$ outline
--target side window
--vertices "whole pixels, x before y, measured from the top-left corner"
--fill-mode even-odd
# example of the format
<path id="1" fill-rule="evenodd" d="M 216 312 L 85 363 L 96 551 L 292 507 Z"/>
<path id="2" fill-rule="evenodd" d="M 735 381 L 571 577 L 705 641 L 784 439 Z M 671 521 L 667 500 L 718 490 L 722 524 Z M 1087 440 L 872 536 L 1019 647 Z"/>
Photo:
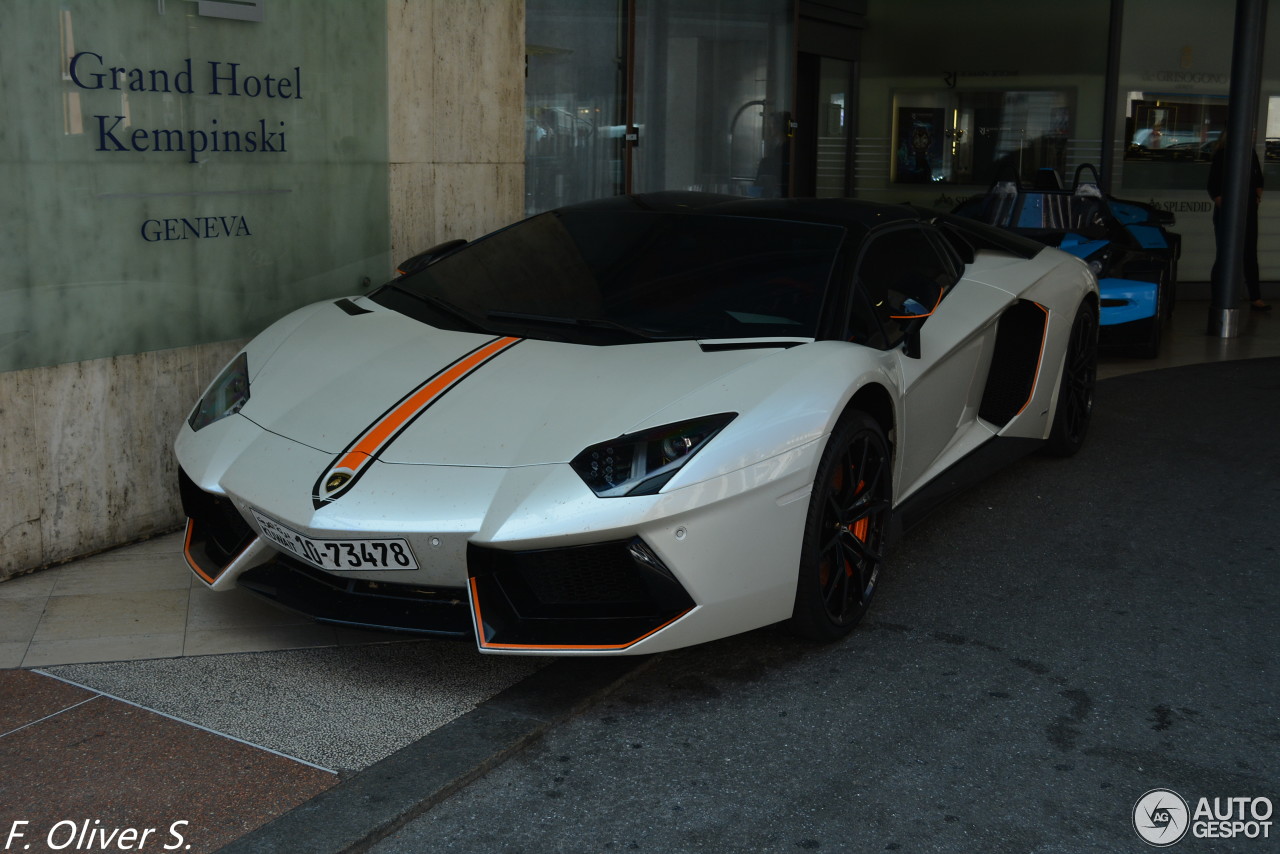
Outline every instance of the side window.
<path id="1" fill-rule="evenodd" d="M 864 293 L 859 289 L 852 294 L 850 302 L 850 313 L 848 325 L 847 341 L 883 350 L 891 346 Z"/>
<path id="2" fill-rule="evenodd" d="M 956 281 L 951 263 L 942 257 L 928 236 L 917 225 L 890 231 L 874 236 L 863 250 L 855 276 L 855 288 L 863 294 L 883 332 L 883 347 L 887 349 L 901 342 L 910 324 L 931 314 L 949 287 Z"/>
<path id="3" fill-rule="evenodd" d="M 949 282 L 954 283 L 963 275 L 966 265 L 973 262 L 973 247 L 948 231 L 945 227 L 939 227 L 936 225 L 926 230 L 937 251 L 949 267 Z"/>
<path id="4" fill-rule="evenodd" d="M 950 250 L 955 264 L 958 276 L 963 273 L 965 265 L 973 263 L 976 252 L 975 246 L 966 236 L 963 231 L 952 225 L 949 220 L 941 223 L 934 233 L 942 239 Z"/>

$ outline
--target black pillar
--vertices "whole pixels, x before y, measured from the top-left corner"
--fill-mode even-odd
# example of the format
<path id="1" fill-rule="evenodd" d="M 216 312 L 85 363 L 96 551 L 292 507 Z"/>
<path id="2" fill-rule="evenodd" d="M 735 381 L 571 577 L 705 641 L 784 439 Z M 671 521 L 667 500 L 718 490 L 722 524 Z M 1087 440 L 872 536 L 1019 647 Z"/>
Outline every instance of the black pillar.
<path id="1" fill-rule="evenodd" d="M 1267 0 L 1237 0 L 1230 89 L 1221 226 L 1217 235 L 1217 277 L 1213 282 L 1208 334 L 1229 338 L 1236 334 L 1238 303 L 1243 292 L 1243 256 L 1248 205 L 1253 204 L 1251 188 L 1251 165 L 1260 91 Z"/>
<path id="2" fill-rule="evenodd" d="M 1099 175 L 1104 192 L 1109 192 L 1114 175 L 1114 165 L 1116 142 L 1116 119 L 1119 103 L 1119 76 L 1124 0 L 1111 0 L 1104 99 Z"/>

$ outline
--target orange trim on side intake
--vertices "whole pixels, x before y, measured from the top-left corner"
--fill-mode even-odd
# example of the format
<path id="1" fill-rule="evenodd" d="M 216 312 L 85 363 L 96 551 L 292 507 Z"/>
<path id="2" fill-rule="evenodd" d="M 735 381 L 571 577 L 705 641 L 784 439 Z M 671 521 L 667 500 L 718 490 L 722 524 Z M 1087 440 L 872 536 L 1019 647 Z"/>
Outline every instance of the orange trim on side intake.
<path id="1" fill-rule="evenodd" d="M 484 636 L 484 626 L 476 581 L 473 576 L 469 582 L 478 642 L 481 648 L 488 649 L 554 651 L 587 651 L 594 650 L 613 651 L 625 649 L 651 636 L 677 621 L 693 609 L 686 609 L 660 625 L 632 640 L 621 644 L 593 645 L 581 645 L 505 644 L 488 642 Z"/>
<path id="2" fill-rule="evenodd" d="M 1036 370 L 1028 397 L 1022 406 L 1014 416 L 1015 417 L 1022 414 L 1030 404 L 1037 388 L 1043 365 L 1043 360 L 1046 348 L 1050 313 L 1044 306 L 1034 301 L 1029 301 L 1045 314 L 1045 319 L 1040 352 L 1037 359 Z"/>

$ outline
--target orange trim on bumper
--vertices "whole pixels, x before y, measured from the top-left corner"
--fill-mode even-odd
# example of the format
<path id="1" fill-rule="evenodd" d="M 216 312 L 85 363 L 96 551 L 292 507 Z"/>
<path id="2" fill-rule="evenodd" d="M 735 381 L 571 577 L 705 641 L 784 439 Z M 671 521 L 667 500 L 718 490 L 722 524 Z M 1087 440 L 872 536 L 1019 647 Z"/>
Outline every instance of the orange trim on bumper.
<path id="1" fill-rule="evenodd" d="M 194 527 L 194 521 L 189 518 L 187 519 L 183 553 L 189 566 L 196 575 L 208 584 L 211 585 L 216 581 L 217 575 L 209 576 L 203 569 L 191 554 L 190 549 Z"/>
<path id="2" fill-rule="evenodd" d="M 494 643 L 487 641 L 484 635 L 484 625 L 475 577 L 468 579 L 479 647 L 486 649 L 544 651 L 616 651 L 626 649 L 653 635 L 687 615 L 692 609 L 685 610 L 658 626 L 630 641 L 620 644 L 594 645 L 572 645 L 512 644 Z"/>

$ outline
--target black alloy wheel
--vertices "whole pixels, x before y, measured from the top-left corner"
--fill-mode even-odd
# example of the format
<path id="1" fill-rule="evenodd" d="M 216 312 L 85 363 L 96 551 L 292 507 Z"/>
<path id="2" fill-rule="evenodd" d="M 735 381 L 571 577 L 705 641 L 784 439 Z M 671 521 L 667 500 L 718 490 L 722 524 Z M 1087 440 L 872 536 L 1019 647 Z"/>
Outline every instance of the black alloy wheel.
<path id="1" fill-rule="evenodd" d="M 810 502 L 802 547 L 796 597 L 790 627 L 798 634 L 817 641 L 832 641 L 849 633 L 864 615 L 872 598 L 883 563 L 891 504 L 892 479 L 890 451 L 883 429 L 872 417 L 853 409 L 840 418 L 820 461 Z"/>
<path id="2" fill-rule="evenodd" d="M 1074 455 L 1084 443 L 1093 410 L 1097 368 L 1098 323 L 1096 310 L 1087 299 L 1079 306 L 1070 333 L 1058 401 L 1050 434 L 1044 449 L 1050 454 L 1064 457 Z"/>

